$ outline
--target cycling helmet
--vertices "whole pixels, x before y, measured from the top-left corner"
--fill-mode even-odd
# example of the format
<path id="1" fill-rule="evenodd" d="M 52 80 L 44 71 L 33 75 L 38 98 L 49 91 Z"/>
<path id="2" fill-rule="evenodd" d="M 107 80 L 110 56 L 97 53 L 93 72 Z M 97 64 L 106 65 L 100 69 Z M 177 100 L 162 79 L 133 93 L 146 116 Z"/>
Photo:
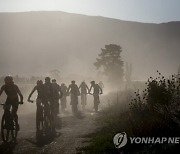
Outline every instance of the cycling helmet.
<path id="1" fill-rule="evenodd" d="M 5 83 L 12 83 L 13 81 L 13 77 L 11 76 L 6 76 L 4 79 Z"/>
<path id="2" fill-rule="evenodd" d="M 94 84 L 95 84 L 95 81 L 92 81 L 89 83 Z"/>
<path id="3" fill-rule="evenodd" d="M 45 81 L 49 81 L 50 83 L 50 77 L 46 77 L 45 80 Z"/>
<path id="4" fill-rule="evenodd" d="M 43 83 L 43 81 L 42 80 L 38 80 L 37 83 L 37 85 L 42 85 Z"/>
<path id="5" fill-rule="evenodd" d="M 56 79 L 52 79 L 52 82 L 56 82 Z"/>
<path id="6" fill-rule="evenodd" d="M 75 84 L 75 80 L 72 80 L 71 83 L 74 84 Z"/>

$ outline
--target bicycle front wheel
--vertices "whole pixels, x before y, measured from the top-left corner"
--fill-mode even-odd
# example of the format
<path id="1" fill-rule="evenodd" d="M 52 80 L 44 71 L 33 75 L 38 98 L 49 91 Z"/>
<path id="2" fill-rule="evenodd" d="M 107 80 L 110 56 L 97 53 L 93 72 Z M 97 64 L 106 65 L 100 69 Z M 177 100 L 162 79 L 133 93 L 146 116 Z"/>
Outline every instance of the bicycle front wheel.
<path id="1" fill-rule="evenodd" d="M 2 116 L 1 127 L 1 137 L 3 141 L 3 142 L 7 143 L 6 142 L 15 140 L 17 136 L 17 131 L 12 129 L 15 129 L 13 128 L 13 124 L 10 123 L 10 118 L 8 122 L 5 121 L 5 115 Z"/>

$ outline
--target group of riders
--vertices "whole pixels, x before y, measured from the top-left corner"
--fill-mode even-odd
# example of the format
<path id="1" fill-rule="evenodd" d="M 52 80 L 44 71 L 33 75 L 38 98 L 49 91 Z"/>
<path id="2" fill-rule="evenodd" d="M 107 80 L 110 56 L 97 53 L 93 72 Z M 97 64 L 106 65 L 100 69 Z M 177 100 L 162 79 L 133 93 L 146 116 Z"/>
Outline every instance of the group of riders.
<path id="1" fill-rule="evenodd" d="M 61 111 L 64 112 L 66 108 L 66 105 L 67 101 L 65 97 L 70 96 L 71 99 L 70 104 L 72 108 L 72 113 L 75 114 L 78 112 L 78 96 L 81 96 L 81 99 L 82 109 L 85 110 L 85 106 L 87 101 L 87 94 L 89 94 L 93 95 L 94 99 L 94 108 L 97 113 L 98 109 L 98 106 L 100 102 L 99 95 L 103 93 L 102 92 L 103 85 L 101 81 L 98 85 L 94 82 L 96 81 L 90 81 L 91 84 L 90 89 L 84 81 L 81 83 L 79 87 L 77 85 L 74 80 L 70 82 L 72 83 L 67 87 L 63 82 L 60 86 L 55 79 L 49 79 L 51 78 L 46 76 L 44 84 L 42 80 L 38 80 L 36 85 L 31 92 L 28 97 L 28 102 L 32 102 L 31 97 L 36 90 L 37 92 L 37 97 L 36 101 L 37 107 L 37 112 L 39 112 L 41 108 L 40 107 L 41 104 L 43 104 L 47 112 L 51 111 L 53 119 L 54 118 L 55 119 L 59 113 L 59 99 L 60 101 L 61 107 Z M 13 78 L 10 76 L 6 76 L 4 80 L 5 84 L 1 87 L 0 91 L 0 95 L 4 92 L 6 93 L 7 97 L 6 101 L 4 105 L 4 111 L 5 113 L 10 112 L 10 109 L 16 123 L 17 130 L 19 130 L 18 117 L 17 112 L 19 104 L 23 104 L 23 96 L 19 88 L 15 83 L 14 85 Z"/>

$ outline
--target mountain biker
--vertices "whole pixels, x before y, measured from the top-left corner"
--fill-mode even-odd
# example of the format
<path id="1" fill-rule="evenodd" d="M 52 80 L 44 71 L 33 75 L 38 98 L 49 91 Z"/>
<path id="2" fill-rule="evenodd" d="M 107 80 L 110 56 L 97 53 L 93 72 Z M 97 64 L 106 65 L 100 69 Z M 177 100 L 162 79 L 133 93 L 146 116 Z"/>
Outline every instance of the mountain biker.
<path id="1" fill-rule="evenodd" d="M 32 103 L 34 102 L 31 100 L 31 97 L 36 90 L 38 95 L 37 96 L 36 102 L 37 108 L 36 112 L 37 118 L 40 118 L 37 114 L 41 112 L 41 103 L 43 103 L 44 94 L 43 85 L 43 81 L 42 80 L 38 80 L 36 85 L 31 92 L 28 97 L 28 101 Z M 37 131 L 39 131 L 39 127 L 41 127 L 37 125 L 39 124 L 35 125 L 37 126 Z M 37 122 L 37 120 L 35 121 Z"/>
<path id="2" fill-rule="evenodd" d="M 36 90 L 38 95 L 37 96 L 36 102 L 37 104 L 37 110 L 38 108 L 39 101 L 40 102 L 42 102 L 44 93 L 43 92 L 43 81 L 42 80 L 38 80 L 36 83 L 36 85 L 31 92 L 28 97 L 28 101 L 30 102 L 34 102 L 31 100 L 31 97 Z"/>
<path id="3" fill-rule="evenodd" d="M 15 84 L 14 85 L 13 78 L 11 76 L 7 76 L 4 78 L 5 84 L 1 87 L 0 92 L 0 97 L 4 90 L 4 92 L 5 92 L 7 96 L 6 101 L 4 105 L 4 112 L 6 112 L 8 116 L 10 112 L 10 108 L 12 107 L 12 114 L 14 118 L 14 120 L 16 123 L 16 128 L 18 132 L 20 129 L 18 121 L 18 117 L 17 112 L 19 104 L 23 104 L 23 96 L 20 90 L 19 91 L 19 87 Z M 8 121 L 8 118 L 10 117 L 5 117 L 5 121 Z M 19 98 L 20 96 L 20 100 L 19 102 Z"/>
<path id="4" fill-rule="evenodd" d="M 94 108 L 97 113 L 98 111 L 98 106 L 100 103 L 99 94 L 100 94 L 104 93 L 102 92 L 102 88 L 97 84 L 96 85 L 95 81 L 91 81 L 90 84 L 91 82 L 91 88 L 90 86 L 89 92 L 91 95 L 91 91 L 93 87 L 93 91 L 94 103 Z"/>
<path id="5" fill-rule="evenodd" d="M 63 95 L 61 99 L 60 98 L 61 102 L 61 111 L 63 111 L 64 112 L 66 108 L 66 104 L 67 100 L 66 101 L 67 93 L 67 86 L 63 83 L 61 84 L 61 88 Z"/>
<path id="6" fill-rule="evenodd" d="M 53 79 L 52 82 L 52 96 L 54 108 L 54 110 L 56 114 L 56 117 L 59 112 L 59 99 L 62 98 L 63 94 L 63 93 L 59 84 L 56 83 L 56 79 Z"/>
<path id="7" fill-rule="evenodd" d="M 77 104 L 78 106 L 78 97 L 80 94 L 78 86 L 76 85 L 74 80 L 72 81 L 71 82 L 71 83 L 68 88 L 67 90 L 68 94 L 69 92 L 71 96 L 71 100 L 70 104 L 72 107 L 72 112 L 75 113 L 78 111 Z"/>
<path id="8" fill-rule="evenodd" d="M 52 91 L 53 93 L 52 85 L 50 77 L 45 77 L 45 83 L 43 84 L 43 88 L 44 94 L 43 103 L 45 107 L 45 110 L 46 114 L 49 118 L 53 124 L 52 129 L 53 133 L 55 133 L 55 124 L 53 123 L 54 121 L 54 117 L 55 113 L 54 115 L 55 112 L 53 112 L 53 106 L 54 108 L 53 103 L 53 96 Z"/>
<path id="9" fill-rule="evenodd" d="M 79 88 L 81 91 L 81 102 L 83 110 L 85 110 L 85 106 L 87 101 L 87 94 L 89 90 L 89 89 L 86 83 L 83 81 L 79 87 Z"/>

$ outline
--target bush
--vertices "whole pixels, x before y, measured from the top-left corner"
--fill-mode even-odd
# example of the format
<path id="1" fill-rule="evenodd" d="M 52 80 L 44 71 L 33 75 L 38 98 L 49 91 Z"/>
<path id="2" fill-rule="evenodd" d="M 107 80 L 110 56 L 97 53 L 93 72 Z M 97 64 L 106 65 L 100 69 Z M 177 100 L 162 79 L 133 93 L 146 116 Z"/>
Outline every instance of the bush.
<path id="1" fill-rule="evenodd" d="M 114 97 L 113 103 L 111 104 L 101 112 L 96 121 L 100 128 L 96 133 L 92 135 L 92 143 L 84 149 L 88 153 L 121 153 L 119 152 L 135 153 L 144 152 L 148 153 L 155 152 L 153 153 L 171 151 L 172 148 L 177 148 L 176 145 L 128 145 L 120 149 L 116 149 L 112 141 L 115 134 L 122 132 L 126 132 L 130 136 L 141 137 L 139 136 L 156 137 L 167 136 L 171 137 L 180 135 L 180 120 L 179 122 L 180 114 L 180 107 L 179 109 L 180 101 L 180 79 L 173 75 L 172 74 L 171 79 L 167 79 L 158 72 L 158 77 L 154 79 L 155 78 L 150 77 L 146 83 L 147 87 L 140 95 L 140 91 L 134 92 L 126 91 L 119 94 L 124 98 L 120 100 Z M 130 103 L 129 109 L 124 107 L 129 101 Z M 130 94 L 133 97 L 130 101 Z M 150 152 L 149 147 L 151 150 Z"/>

